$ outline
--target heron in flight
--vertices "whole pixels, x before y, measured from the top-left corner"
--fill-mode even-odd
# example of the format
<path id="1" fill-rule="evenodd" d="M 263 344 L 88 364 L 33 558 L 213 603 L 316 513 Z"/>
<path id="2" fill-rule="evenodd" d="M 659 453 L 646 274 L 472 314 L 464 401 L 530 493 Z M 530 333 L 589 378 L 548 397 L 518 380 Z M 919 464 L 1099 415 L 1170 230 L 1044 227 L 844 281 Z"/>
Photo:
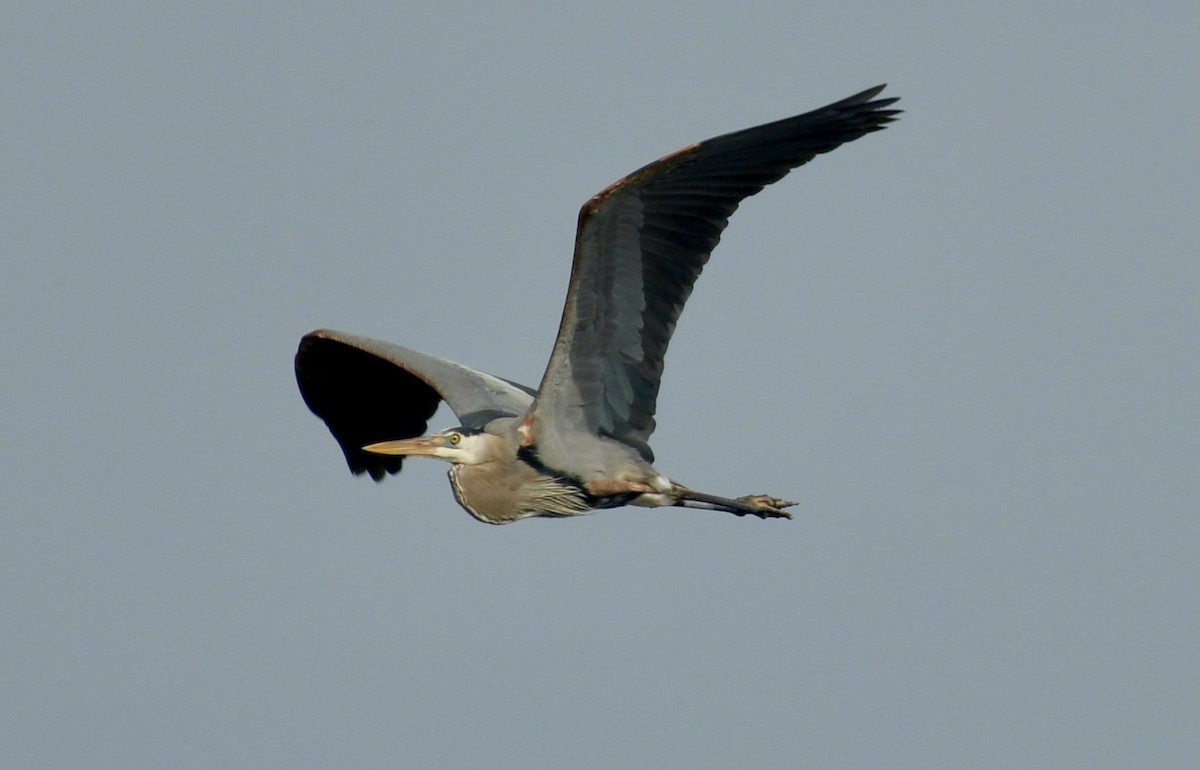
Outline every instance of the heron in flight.
<path id="1" fill-rule="evenodd" d="M 367 473 L 377 481 L 400 471 L 405 456 L 435 457 L 452 463 L 448 475 L 456 501 L 479 521 L 500 525 L 528 517 L 566 517 L 626 504 L 706 509 L 767 518 L 789 518 L 790 501 L 764 494 L 725 498 L 691 489 L 656 471 L 650 443 L 666 349 L 683 307 L 738 203 L 815 157 L 881 128 L 895 119 L 894 98 L 877 99 L 881 85 L 808 113 L 698 142 L 657 160 L 607 187 L 584 204 L 578 218 L 573 265 L 559 331 L 539 387 L 535 389 L 409 348 L 341 332 L 320 329 L 302 337 L 295 360 L 296 379 L 307 406 L 328 425 L 354 475 Z M 442 399 L 451 407 L 461 425 L 429 435 L 422 435 Z"/>

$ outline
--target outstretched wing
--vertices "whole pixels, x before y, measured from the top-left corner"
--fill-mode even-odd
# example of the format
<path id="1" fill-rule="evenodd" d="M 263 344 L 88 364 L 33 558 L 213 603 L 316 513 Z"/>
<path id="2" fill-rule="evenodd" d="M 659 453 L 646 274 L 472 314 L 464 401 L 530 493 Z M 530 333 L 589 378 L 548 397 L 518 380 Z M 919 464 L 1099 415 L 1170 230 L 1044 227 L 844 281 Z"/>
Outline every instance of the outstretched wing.
<path id="1" fill-rule="evenodd" d="M 558 336 L 531 413 L 533 437 L 542 452 L 553 451 L 562 439 L 580 431 L 614 439 L 635 448 L 648 462 L 654 459 L 647 442 L 655 426 L 654 418 L 664 356 L 681 310 L 738 203 L 820 154 L 884 127 L 899 111 L 886 108 L 897 99 L 874 99 L 885 86 L 879 86 L 809 113 L 710 139 L 677 151 L 630 174 L 590 199 L 580 211 L 572 273 Z M 570 454 L 565 442 L 561 453 Z"/>
<path id="2" fill-rule="evenodd" d="M 453 362 L 386 342 L 330 330 L 317 330 L 302 337 L 295 359 L 295 371 L 301 395 L 312 412 L 323 419 L 342 448 L 351 471 L 356 475 L 367 471 L 376 482 L 400 471 L 403 458 L 362 452 L 361 447 L 376 442 L 421 436 L 442 399 L 446 401 L 465 428 L 481 428 L 494 417 L 522 415 L 532 402 L 535 390 Z"/>

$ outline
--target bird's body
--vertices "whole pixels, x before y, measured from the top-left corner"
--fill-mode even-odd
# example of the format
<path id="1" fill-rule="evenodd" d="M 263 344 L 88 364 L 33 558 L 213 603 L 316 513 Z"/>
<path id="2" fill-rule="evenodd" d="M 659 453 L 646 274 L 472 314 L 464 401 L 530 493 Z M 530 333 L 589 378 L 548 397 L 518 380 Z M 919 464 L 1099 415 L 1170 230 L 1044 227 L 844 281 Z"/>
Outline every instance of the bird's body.
<path id="1" fill-rule="evenodd" d="M 296 358 L 297 383 L 308 406 L 329 425 L 354 473 L 368 472 L 377 481 L 400 470 L 403 456 L 424 455 L 451 461 L 450 479 L 456 500 L 475 518 L 495 525 L 533 516 L 565 517 L 624 504 L 702 508 L 763 517 L 790 517 L 784 509 L 794 503 L 765 495 L 725 498 L 689 490 L 655 470 L 649 445 L 665 352 L 681 310 L 720 235 L 740 201 L 815 156 L 884 126 L 898 111 L 887 109 L 896 99 L 874 100 L 882 85 L 810 113 L 707 140 L 667 156 L 631 174 L 587 201 L 580 213 L 574 261 L 559 333 L 542 381 L 537 390 L 404 347 L 323 329 L 303 337 Z M 422 437 L 439 401 L 448 402 L 462 426 Z"/>

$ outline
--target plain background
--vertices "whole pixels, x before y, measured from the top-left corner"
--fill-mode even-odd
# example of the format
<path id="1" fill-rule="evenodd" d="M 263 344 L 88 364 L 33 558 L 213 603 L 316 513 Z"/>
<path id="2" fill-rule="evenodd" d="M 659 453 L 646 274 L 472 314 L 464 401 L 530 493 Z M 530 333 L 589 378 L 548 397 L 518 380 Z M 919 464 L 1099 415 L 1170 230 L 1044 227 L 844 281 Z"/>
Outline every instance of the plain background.
<path id="1" fill-rule="evenodd" d="M 886 768 L 1185 768 L 1200 762 L 1200 361 L 1200 75 L 1196 3 L 527 3 L 16 3 L 0 9 L 3 382 L 0 559 L 0 763 L 7 767 Z M 290 363 L 300 335 L 322 325 L 392 340 L 532 384 L 540 378 L 561 309 L 578 206 L 620 175 L 695 140 L 818 107 L 885 80 L 907 111 L 899 123 L 820 158 L 742 206 L 699 284 L 670 352 L 654 444 L 662 471 L 715 494 L 775 493 L 802 501 L 792 523 L 692 511 L 624 509 L 579 519 L 483 526 L 455 506 L 440 464 L 415 462 L 385 485 L 351 477 L 324 426 L 303 407 Z"/>

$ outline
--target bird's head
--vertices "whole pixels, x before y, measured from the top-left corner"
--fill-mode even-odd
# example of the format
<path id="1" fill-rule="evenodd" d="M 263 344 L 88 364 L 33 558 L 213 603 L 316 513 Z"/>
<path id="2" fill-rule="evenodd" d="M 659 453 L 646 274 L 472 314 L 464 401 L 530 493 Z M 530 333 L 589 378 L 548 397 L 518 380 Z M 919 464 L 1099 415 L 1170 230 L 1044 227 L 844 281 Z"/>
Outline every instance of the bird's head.
<path id="1" fill-rule="evenodd" d="M 367 452 L 384 455 L 423 456 L 438 458 L 456 464 L 474 465 L 498 459 L 503 449 L 503 440 L 499 436 L 484 432 L 460 427 L 456 427 L 425 436 L 374 443 L 361 448 Z"/>

